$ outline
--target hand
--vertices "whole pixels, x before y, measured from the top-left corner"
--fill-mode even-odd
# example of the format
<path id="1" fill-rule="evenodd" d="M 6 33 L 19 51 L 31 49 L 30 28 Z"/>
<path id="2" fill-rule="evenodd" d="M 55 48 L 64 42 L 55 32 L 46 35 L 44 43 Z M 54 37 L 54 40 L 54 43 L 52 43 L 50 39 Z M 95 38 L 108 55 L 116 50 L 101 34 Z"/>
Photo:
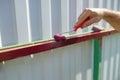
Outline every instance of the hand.
<path id="1" fill-rule="evenodd" d="M 82 28 L 86 27 L 92 24 L 100 21 L 103 17 L 104 13 L 104 9 L 96 8 L 86 8 L 79 17 L 77 22 L 76 23 L 74 28 L 77 30 L 79 26 L 80 28 L 81 26 L 82 24 Z M 88 18 L 89 18 L 89 19 L 88 20 Z"/>

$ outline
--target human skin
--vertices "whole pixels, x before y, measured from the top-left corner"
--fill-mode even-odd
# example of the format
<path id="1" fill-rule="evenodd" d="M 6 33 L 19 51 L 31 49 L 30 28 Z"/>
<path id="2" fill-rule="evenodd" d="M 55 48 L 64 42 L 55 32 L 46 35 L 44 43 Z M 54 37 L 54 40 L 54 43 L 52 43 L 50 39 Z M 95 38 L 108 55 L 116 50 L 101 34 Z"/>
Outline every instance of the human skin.
<path id="1" fill-rule="evenodd" d="M 120 12 L 118 11 L 111 10 L 103 8 L 86 8 L 78 18 L 78 20 L 75 25 L 75 26 L 79 26 L 82 22 L 83 23 L 84 20 L 89 17 L 89 20 L 85 21 L 83 25 L 83 28 L 88 26 L 94 23 L 98 22 L 102 19 L 103 19 L 107 22 L 118 31 L 120 31 Z"/>

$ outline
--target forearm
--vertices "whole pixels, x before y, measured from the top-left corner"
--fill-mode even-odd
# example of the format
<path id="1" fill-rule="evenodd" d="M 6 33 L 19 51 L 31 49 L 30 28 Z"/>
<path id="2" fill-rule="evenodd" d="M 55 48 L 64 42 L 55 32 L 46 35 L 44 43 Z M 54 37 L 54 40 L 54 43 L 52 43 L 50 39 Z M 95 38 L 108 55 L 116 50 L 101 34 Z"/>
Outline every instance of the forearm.
<path id="1" fill-rule="evenodd" d="M 117 30 L 120 31 L 120 12 L 116 11 L 112 11 L 112 10 L 105 9 L 104 12 L 103 19 L 106 21 Z"/>

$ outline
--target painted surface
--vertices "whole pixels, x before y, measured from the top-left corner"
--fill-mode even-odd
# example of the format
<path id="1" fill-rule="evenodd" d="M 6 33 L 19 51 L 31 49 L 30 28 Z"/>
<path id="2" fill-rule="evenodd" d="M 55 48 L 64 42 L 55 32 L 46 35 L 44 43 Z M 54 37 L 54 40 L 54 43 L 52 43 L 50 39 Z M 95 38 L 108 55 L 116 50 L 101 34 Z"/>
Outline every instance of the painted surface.
<path id="1" fill-rule="evenodd" d="M 24 57 L 11 60 L 1 63 L 0 64 L 0 80 L 93 80 L 92 77 L 93 67 L 92 69 L 93 65 L 92 59 L 93 61 L 92 46 L 92 41 L 87 41 L 83 42 L 76 44 L 60 48 L 55 49 L 41 53 L 42 54 L 37 54 Z"/>

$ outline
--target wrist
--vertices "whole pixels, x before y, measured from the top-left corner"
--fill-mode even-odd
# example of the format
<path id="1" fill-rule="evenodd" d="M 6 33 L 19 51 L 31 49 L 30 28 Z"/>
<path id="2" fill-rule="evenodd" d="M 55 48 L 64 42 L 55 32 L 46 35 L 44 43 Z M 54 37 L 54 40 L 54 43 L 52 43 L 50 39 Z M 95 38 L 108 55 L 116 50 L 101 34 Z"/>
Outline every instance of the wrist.
<path id="1" fill-rule="evenodd" d="M 109 14 L 111 11 L 108 9 L 102 9 L 101 13 L 102 11 L 102 19 L 104 19 L 108 18 Z"/>

